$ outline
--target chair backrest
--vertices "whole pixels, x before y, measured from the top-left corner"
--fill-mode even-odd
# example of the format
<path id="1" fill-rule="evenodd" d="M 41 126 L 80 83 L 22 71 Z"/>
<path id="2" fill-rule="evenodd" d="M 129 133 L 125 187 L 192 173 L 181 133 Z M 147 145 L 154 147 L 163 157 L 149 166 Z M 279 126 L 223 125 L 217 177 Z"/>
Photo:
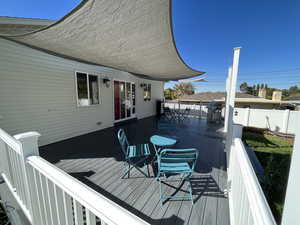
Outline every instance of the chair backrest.
<path id="1" fill-rule="evenodd" d="M 129 143 L 125 133 L 123 129 L 119 129 L 118 133 L 117 134 L 119 142 L 121 146 L 121 148 L 125 156 L 127 155 L 127 149 L 129 145 Z"/>
<path id="2" fill-rule="evenodd" d="M 159 167 L 161 163 L 176 163 L 187 162 L 190 166 L 193 171 L 198 157 L 198 153 L 197 149 L 191 148 L 189 149 L 163 149 L 158 156 L 158 165 Z"/>

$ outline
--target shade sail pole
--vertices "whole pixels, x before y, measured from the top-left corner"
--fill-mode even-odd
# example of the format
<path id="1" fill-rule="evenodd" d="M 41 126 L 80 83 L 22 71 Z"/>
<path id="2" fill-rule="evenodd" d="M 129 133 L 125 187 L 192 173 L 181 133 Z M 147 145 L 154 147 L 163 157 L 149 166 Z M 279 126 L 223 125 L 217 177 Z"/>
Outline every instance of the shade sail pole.
<path id="1" fill-rule="evenodd" d="M 236 89 L 237 79 L 239 62 L 240 50 L 242 48 L 238 47 L 235 47 L 234 50 L 233 62 L 231 76 L 229 88 L 230 89 L 228 103 L 228 125 L 227 129 L 228 129 L 226 136 L 226 143 L 225 150 L 227 153 L 227 166 L 229 165 L 229 161 L 230 148 L 232 141 L 233 129 L 234 103 L 235 103 Z"/>
<path id="2" fill-rule="evenodd" d="M 227 133 L 228 131 L 228 125 L 229 109 L 229 102 L 231 90 L 230 87 L 231 87 L 232 73 L 232 69 L 231 65 L 228 69 L 228 75 L 226 81 L 226 98 L 225 115 L 224 128 L 224 132 Z"/>

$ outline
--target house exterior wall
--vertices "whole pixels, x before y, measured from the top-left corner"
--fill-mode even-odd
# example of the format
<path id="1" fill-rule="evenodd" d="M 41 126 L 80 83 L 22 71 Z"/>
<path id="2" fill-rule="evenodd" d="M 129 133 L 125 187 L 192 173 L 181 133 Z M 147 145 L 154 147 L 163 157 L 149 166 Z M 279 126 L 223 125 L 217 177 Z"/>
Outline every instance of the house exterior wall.
<path id="1" fill-rule="evenodd" d="M 6 40 L 0 38 L 0 127 L 12 135 L 23 132 L 30 131 L 36 131 L 42 134 L 39 145 L 44 145 L 76 136 L 102 129 L 113 126 L 114 121 L 113 90 L 112 81 L 109 89 L 102 83 L 102 78 L 107 77 L 113 81 L 113 79 L 135 82 L 136 86 L 136 114 L 138 119 L 154 115 L 156 111 L 156 99 L 163 99 L 163 82 L 142 79 L 125 72 L 109 68 L 91 65 L 78 62 L 58 57 Z M 75 81 L 75 71 L 88 72 L 99 76 L 100 94 L 100 104 L 86 107 L 78 107 L 77 103 Z M 151 83 L 151 101 L 143 101 L 143 90 L 140 86 L 141 83 Z"/>

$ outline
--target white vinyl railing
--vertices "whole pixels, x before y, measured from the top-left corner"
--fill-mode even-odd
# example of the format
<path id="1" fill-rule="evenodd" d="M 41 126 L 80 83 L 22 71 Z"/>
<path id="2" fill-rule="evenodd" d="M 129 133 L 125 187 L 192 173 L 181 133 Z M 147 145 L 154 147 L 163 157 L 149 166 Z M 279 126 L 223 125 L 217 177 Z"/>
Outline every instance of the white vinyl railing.
<path id="1" fill-rule="evenodd" d="M 231 146 L 228 173 L 228 184 L 231 225 L 276 225 L 276 223 L 259 182 L 256 175 L 242 141 L 240 137 L 236 137 L 241 135 L 242 131 L 238 131 L 235 129 L 241 129 L 241 127 L 234 126 L 234 132 L 232 144 Z"/>
<path id="2" fill-rule="evenodd" d="M 32 210 L 31 206 L 28 179 L 26 171 L 26 164 L 25 160 L 27 152 L 23 150 L 22 143 L 15 138 L 11 136 L 1 129 L 0 130 L 0 163 L 1 167 L 0 168 L 1 176 L 7 184 L 9 189 L 27 218 L 31 222 L 33 221 L 32 216 Z M 38 133 L 31 132 L 23 135 L 24 137 L 28 135 L 34 136 Z M 16 137 L 19 138 L 18 134 Z"/>
<path id="3" fill-rule="evenodd" d="M 0 168 L 1 175 L 18 204 L 29 221 L 33 225 L 94 225 L 98 224 L 105 225 L 119 225 L 123 224 L 140 225 L 149 224 L 123 208 L 69 175 L 55 166 L 38 156 L 38 149 L 37 140 L 40 135 L 35 132 L 31 132 L 18 135 L 12 137 L 0 129 L 0 157 L 1 161 Z"/>
<path id="4" fill-rule="evenodd" d="M 97 221 L 101 220 L 101 224 L 106 224 L 110 225 L 117 224 L 147 224 L 146 222 L 129 212 L 112 201 L 101 195 L 59 169 L 45 160 L 38 156 L 32 156 L 28 158 L 29 170 L 30 186 L 33 193 L 37 193 L 34 198 L 36 202 L 36 212 L 39 212 L 35 216 L 39 222 L 38 224 L 49 224 L 68 225 L 72 224 L 81 225 L 85 224 L 90 225 L 95 225 Z"/>
<path id="5" fill-rule="evenodd" d="M 264 109 L 240 108 L 234 108 L 234 114 L 233 119 L 234 123 L 242 124 L 243 126 L 250 127 L 254 127 L 266 129 L 273 131 L 290 134 L 295 134 L 297 129 L 297 119 L 300 115 L 299 111 L 284 110 Z"/>
<path id="6" fill-rule="evenodd" d="M 188 108 L 189 109 L 191 110 L 190 113 L 191 116 L 198 117 L 206 117 L 208 113 L 208 104 L 202 103 L 192 103 L 194 102 L 189 103 L 185 102 L 186 103 L 176 102 L 165 102 L 164 105 L 165 107 L 169 107 L 171 109 L 179 109 L 183 110 Z"/>

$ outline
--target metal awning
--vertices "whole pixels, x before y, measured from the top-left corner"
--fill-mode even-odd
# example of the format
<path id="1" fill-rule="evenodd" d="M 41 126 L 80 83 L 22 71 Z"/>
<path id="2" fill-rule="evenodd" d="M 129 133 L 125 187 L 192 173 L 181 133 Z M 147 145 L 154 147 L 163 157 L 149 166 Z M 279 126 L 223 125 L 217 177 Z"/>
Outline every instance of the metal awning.
<path id="1" fill-rule="evenodd" d="M 174 40 L 172 28 L 171 0 L 85 0 L 68 14 L 58 21 L 42 29 L 24 34 L 13 36 L 5 36 L 7 38 L 53 54 L 81 61 L 113 68 L 125 71 L 151 79 L 162 80 L 175 80 L 187 78 L 202 74 L 204 73 L 194 70 L 185 64 L 178 53 Z"/>

